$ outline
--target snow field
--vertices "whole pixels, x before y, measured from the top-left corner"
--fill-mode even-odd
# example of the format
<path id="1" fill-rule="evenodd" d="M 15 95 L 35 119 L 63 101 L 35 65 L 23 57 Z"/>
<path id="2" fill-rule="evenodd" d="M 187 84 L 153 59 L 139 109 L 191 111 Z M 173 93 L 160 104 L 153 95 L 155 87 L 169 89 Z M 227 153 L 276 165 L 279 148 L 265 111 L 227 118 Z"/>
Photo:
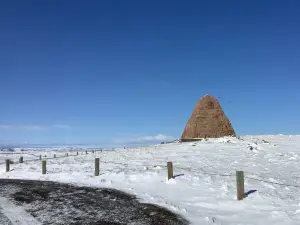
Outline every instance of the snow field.
<path id="1" fill-rule="evenodd" d="M 24 161 L 40 160 L 40 154 L 42 158 L 43 159 L 54 158 L 54 155 L 59 158 L 60 157 L 65 157 L 67 152 L 69 155 L 70 156 L 75 156 L 77 151 L 73 150 L 72 151 L 68 150 L 64 150 L 60 149 L 56 150 L 49 149 L 51 150 L 44 151 L 40 151 L 36 150 L 32 151 L 33 150 L 18 152 L 10 152 L 0 151 L 0 164 L 6 163 L 4 162 L 6 161 L 4 160 L 9 159 L 16 163 L 18 162 L 20 157 L 23 156 Z M 85 154 L 85 151 L 81 151 L 83 150 L 77 152 L 80 154 Z M 91 151 L 90 149 L 89 152 Z"/>
<path id="2" fill-rule="evenodd" d="M 38 153 L 34 152 L 36 153 L 27 152 L 23 153 L 12 153 L 4 152 L 0 152 L 0 164 L 4 164 L 6 159 L 9 159 L 14 162 L 18 162 L 20 157 L 23 156 L 23 158 L 27 160 L 31 160 L 38 159 L 39 157 Z"/>
<path id="3" fill-rule="evenodd" d="M 11 165 L 12 171 L 5 173 L 5 165 L 0 165 L 0 178 L 6 178 L 48 180 L 87 186 L 116 188 L 136 195 L 144 202 L 158 204 L 184 216 L 194 225 L 203 224 L 242 225 L 255 224 L 276 225 L 280 224 L 291 225 L 300 224 L 300 136 L 293 136 L 276 135 L 272 136 L 246 136 L 239 138 L 231 138 L 209 139 L 205 141 L 188 143 L 177 143 L 130 149 L 121 149 L 113 151 L 106 151 L 53 159 L 47 159 L 47 175 L 41 175 L 41 161 L 32 161 Z M 235 174 L 237 170 L 245 171 L 245 191 L 254 192 L 242 201 L 236 201 L 236 181 Z M 175 179 L 167 180 L 167 161 L 173 161 Z M 100 177 L 94 177 L 94 157 L 100 157 Z"/>

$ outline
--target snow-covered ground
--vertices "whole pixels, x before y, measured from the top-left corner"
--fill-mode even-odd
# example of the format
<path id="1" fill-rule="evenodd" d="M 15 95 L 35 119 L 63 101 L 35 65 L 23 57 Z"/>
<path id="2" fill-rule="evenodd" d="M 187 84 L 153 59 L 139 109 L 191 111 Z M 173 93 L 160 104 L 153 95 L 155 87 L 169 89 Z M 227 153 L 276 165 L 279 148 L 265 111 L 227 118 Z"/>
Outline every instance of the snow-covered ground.
<path id="1" fill-rule="evenodd" d="M 25 153 L 22 154 L 22 153 L 3 152 L 0 152 L 0 164 L 6 163 L 4 162 L 6 161 L 4 160 L 9 159 L 14 162 L 18 162 L 20 157 L 23 156 L 24 159 L 24 156 L 26 160 L 40 159 L 39 158 L 39 157 L 38 153 L 33 153 L 29 152 Z"/>
<path id="2" fill-rule="evenodd" d="M 59 152 L 59 153 L 52 151 L 39 152 L 37 151 L 25 151 L 23 152 L 0 152 L 0 164 L 6 163 L 4 162 L 6 161 L 4 160 L 9 159 L 14 162 L 18 162 L 20 157 L 23 156 L 23 160 L 25 161 L 34 160 L 39 160 L 40 156 L 40 154 L 43 159 L 46 158 L 54 157 L 54 154 L 56 154 L 56 156 L 65 156 L 65 152 Z M 74 154 L 73 152 L 72 154 Z"/>
<path id="3" fill-rule="evenodd" d="M 54 154 L 57 157 L 65 157 L 67 152 L 70 155 L 76 155 L 78 150 L 79 154 L 81 154 L 87 151 L 92 153 L 92 149 L 80 149 L 60 148 L 49 148 L 45 150 L 43 149 L 34 148 L 36 149 L 23 149 L 23 151 L 16 150 L 12 151 L 0 151 L 0 164 L 4 164 L 6 159 L 9 159 L 14 162 L 18 162 L 21 156 L 22 156 L 24 161 L 39 160 L 41 155 L 41 159 L 54 158 Z M 96 150 L 99 151 L 99 149 Z"/>
<path id="4" fill-rule="evenodd" d="M 32 161 L 21 164 L 11 164 L 12 171 L 5 173 L 5 165 L 0 165 L 0 178 L 17 178 L 56 181 L 81 185 L 116 188 L 138 196 L 143 202 L 154 203 L 168 208 L 190 220 L 192 224 L 247 225 L 253 224 L 278 225 L 293 225 L 300 224 L 300 136 L 273 135 L 275 136 L 244 136 L 240 138 L 231 138 L 209 139 L 198 142 L 165 144 L 133 149 L 121 149 L 113 151 L 106 151 L 53 159 L 47 159 L 47 175 L 41 175 L 41 161 Z M 245 192 L 251 191 L 248 197 L 241 201 L 236 201 L 236 182 L 235 173 L 238 169 L 245 172 Z M 175 178 L 167 181 L 167 161 L 173 161 Z M 100 177 L 94 177 L 94 157 L 100 157 Z"/>

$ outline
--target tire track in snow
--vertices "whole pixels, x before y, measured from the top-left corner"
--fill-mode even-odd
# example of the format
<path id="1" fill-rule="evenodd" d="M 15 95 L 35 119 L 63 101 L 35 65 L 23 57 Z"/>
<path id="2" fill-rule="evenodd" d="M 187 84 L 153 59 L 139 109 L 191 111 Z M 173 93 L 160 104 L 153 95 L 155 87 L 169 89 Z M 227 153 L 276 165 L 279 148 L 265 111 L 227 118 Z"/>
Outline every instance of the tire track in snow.
<path id="1" fill-rule="evenodd" d="M 28 213 L 21 207 L 14 204 L 6 198 L 2 197 L 0 197 L 0 212 L 2 212 L 7 219 L 9 219 L 12 225 L 41 225 L 41 223 L 39 222 L 33 217 Z M 0 215 L 1 217 L 1 213 Z"/>

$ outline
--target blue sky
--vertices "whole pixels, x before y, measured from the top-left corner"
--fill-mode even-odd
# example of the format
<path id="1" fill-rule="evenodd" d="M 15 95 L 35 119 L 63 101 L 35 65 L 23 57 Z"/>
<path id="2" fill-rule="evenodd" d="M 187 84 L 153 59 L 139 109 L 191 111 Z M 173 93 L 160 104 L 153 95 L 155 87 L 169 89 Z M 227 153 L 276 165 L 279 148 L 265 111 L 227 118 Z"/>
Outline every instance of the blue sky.
<path id="1" fill-rule="evenodd" d="M 208 93 L 218 98 L 225 112 L 239 135 L 252 134 L 300 134 L 299 74 L 300 68 L 300 1 L 175 1 L 73 1 L 43 1 L 35 0 L 27 1 L 0 1 L 0 97 L 1 101 L 0 116 L 0 143 L 28 143 L 32 144 L 67 143 L 96 143 L 100 145 L 126 144 L 135 141 L 144 142 L 179 137 L 198 99 Z"/>

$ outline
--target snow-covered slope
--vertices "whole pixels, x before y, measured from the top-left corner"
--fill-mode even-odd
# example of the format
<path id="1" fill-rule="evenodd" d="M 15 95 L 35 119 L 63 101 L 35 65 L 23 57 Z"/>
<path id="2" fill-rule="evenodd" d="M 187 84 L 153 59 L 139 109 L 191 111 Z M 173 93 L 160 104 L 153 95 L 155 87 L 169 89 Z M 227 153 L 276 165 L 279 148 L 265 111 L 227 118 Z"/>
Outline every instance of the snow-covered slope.
<path id="1" fill-rule="evenodd" d="M 276 225 L 280 224 L 289 225 L 300 224 L 300 136 L 273 135 L 275 136 L 246 136 L 239 138 L 222 138 L 190 143 L 174 143 L 140 148 L 98 152 L 92 154 L 52 159 L 47 160 L 48 175 L 41 175 L 41 161 L 36 161 L 20 164 L 12 165 L 13 171 L 5 173 L 5 165 L 0 165 L 0 178 L 22 178 L 29 179 L 50 180 L 83 185 L 118 188 L 136 195 L 143 201 L 162 205 L 182 215 L 196 225 L 205 224 L 239 225 L 253 224 Z M 242 201 L 236 201 L 236 183 L 235 170 L 245 171 L 245 191 L 251 193 Z M 167 180 L 167 170 L 166 165 L 167 161 L 173 161 L 175 179 Z M 100 177 L 94 177 L 94 157 L 100 157 Z"/>

